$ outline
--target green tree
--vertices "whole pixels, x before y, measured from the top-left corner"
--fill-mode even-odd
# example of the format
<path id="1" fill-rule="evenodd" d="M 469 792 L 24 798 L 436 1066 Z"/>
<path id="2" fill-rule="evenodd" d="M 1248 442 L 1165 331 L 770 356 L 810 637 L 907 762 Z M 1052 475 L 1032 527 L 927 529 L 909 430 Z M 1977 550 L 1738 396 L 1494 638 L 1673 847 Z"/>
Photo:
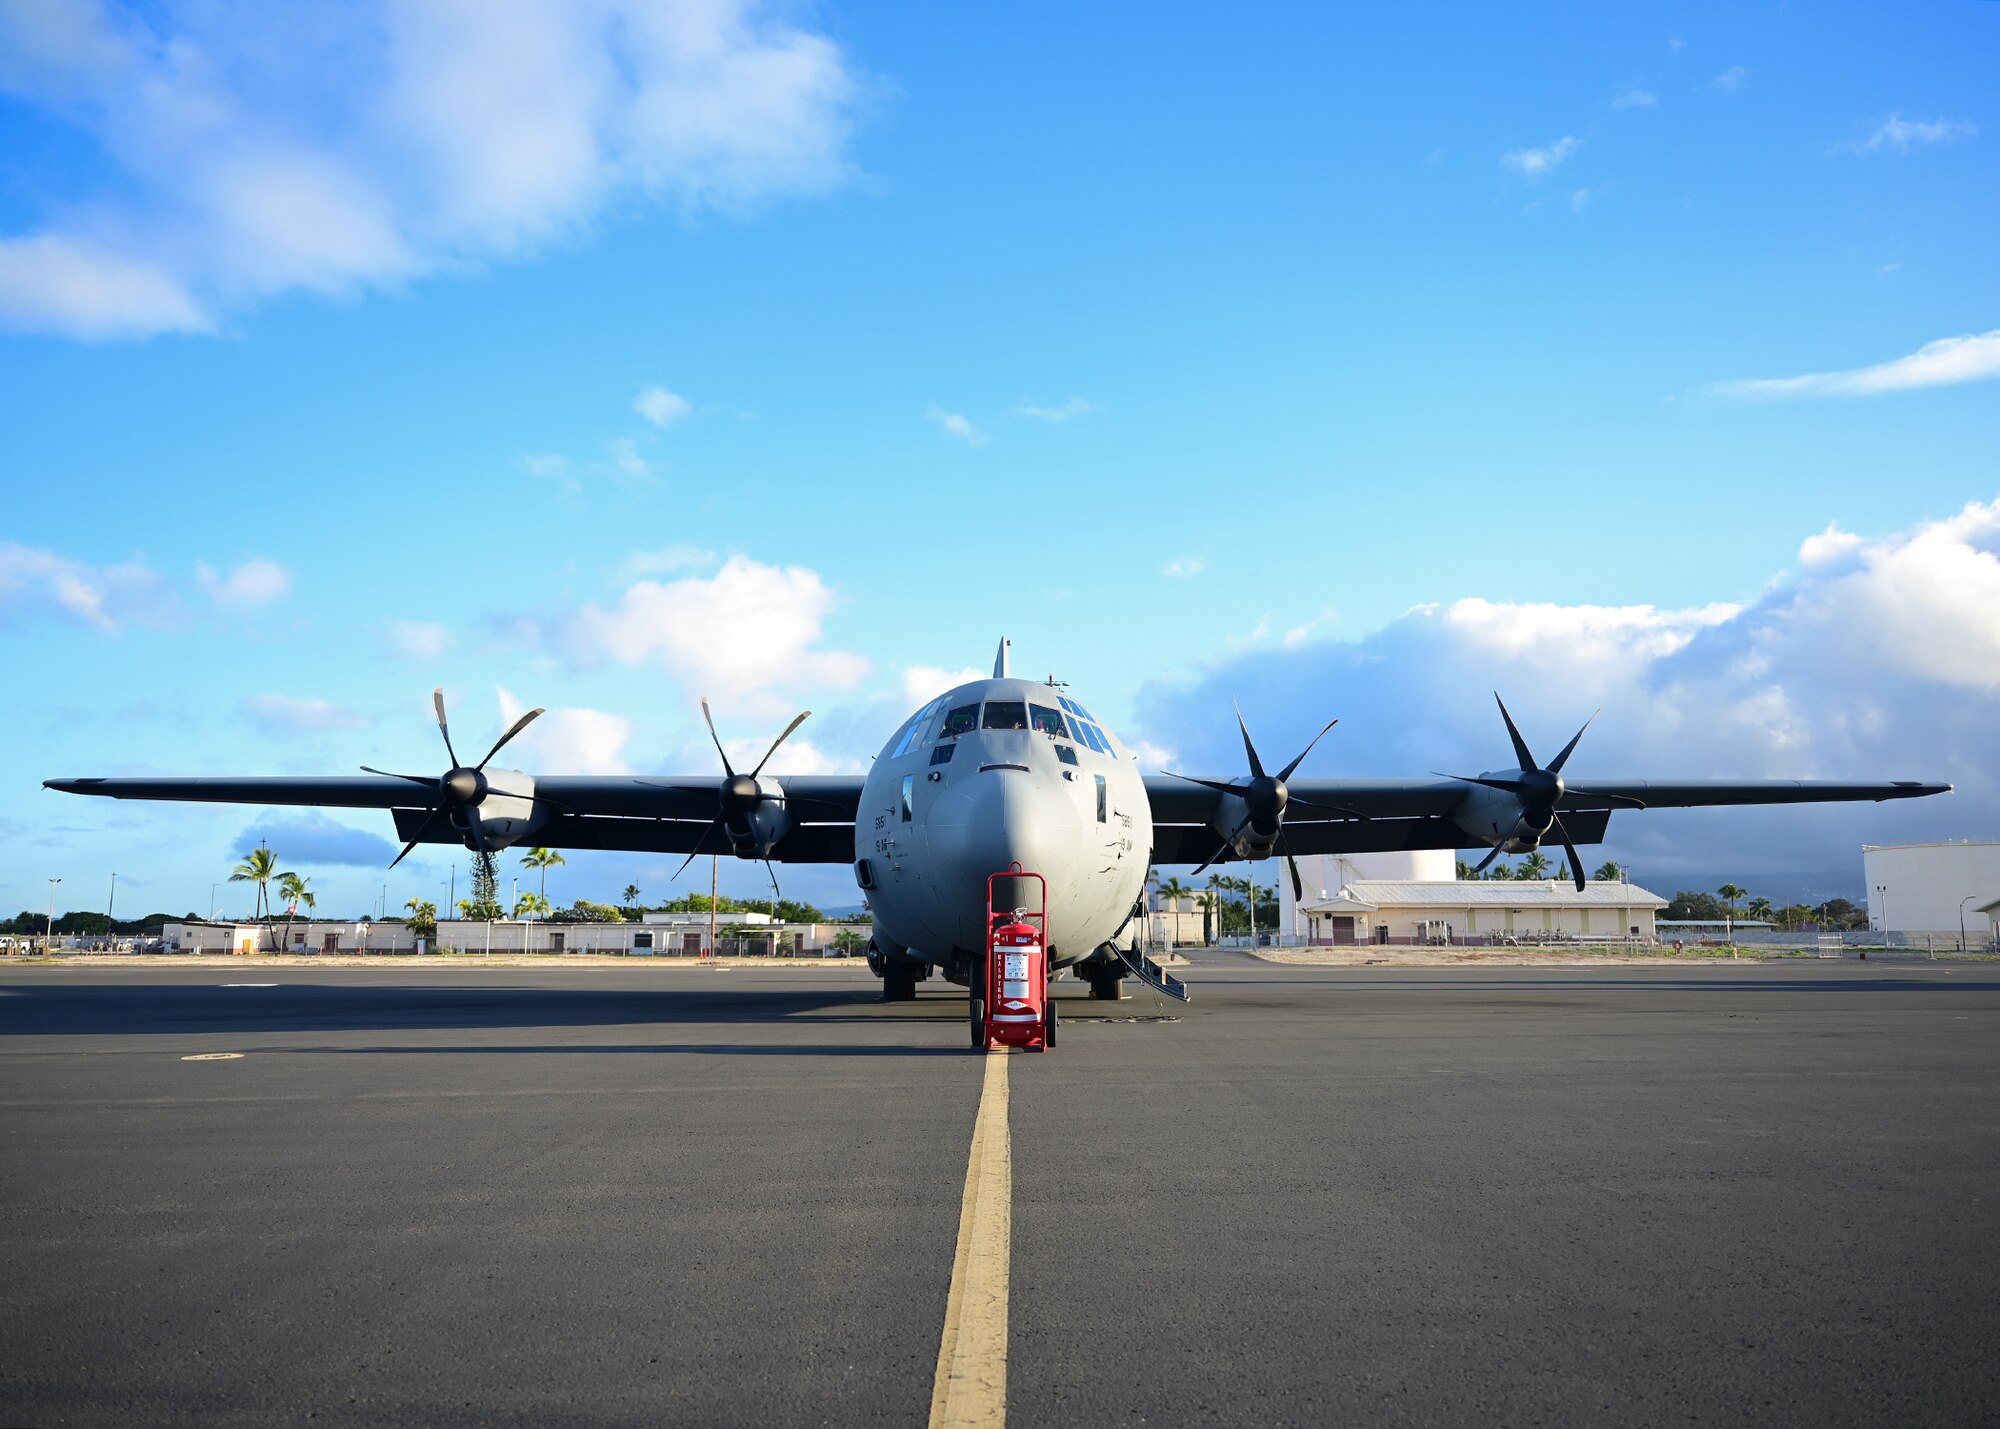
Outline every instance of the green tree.
<path id="1" fill-rule="evenodd" d="M 1196 899 L 1203 912 L 1203 937 L 1204 947 L 1213 945 L 1219 933 L 1222 882 L 1220 875 L 1211 874 L 1203 891 Z"/>
<path id="2" fill-rule="evenodd" d="M 469 919 L 491 920 L 504 916 L 498 895 L 497 872 L 491 852 L 475 853 L 472 874 L 472 893 L 470 899 L 460 904 L 464 916 Z"/>
<path id="3" fill-rule="evenodd" d="M 517 920 L 547 914 L 550 910 L 547 900 L 538 893 L 530 892 L 519 896 L 512 915 Z"/>
<path id="4" fill-rule="evenodd" d="M 1455 878 L 1459 881 L 1469 881 L 1479 877 L 1472 863 L 1463 859 L 1456 859 L 1455 864 Z"/>
<path id="5" fill-rule="evenodd" d="M 294 907 L 303 905 L 309 912 L 316 906 L 316 896 L 309 888 L 310 879 L 295 872 L 287 872 L 279 877 L 279 895 L 288 903 L 287 920 L 282 946 L 289 947 Z"/>
<path id="6" fill-rule="evenodd" d="M 236 865 L 229 876 L 229 882 L 253 882 L 257 888 L 256 916 L 264 920 L 268 931 L 270 921 L 268 900 L 269 884 L 285 876 L 278 871 L 275 853 L 261 842 L 257 848 L 244 856 L 244 861 Z"/>
<path id="7" fill-rule="evenodd" d="M 433 943 L 437 934 L 437 909 L 434 902 L 411 898 L 404 905 L 411 915 L 409 922 L 415 935 Z"/>
<path id="8" fill-rule="evenodd" d="M 862 953 L 867 945 L 869 938 L 850 928 L 844 928 L 834 934 L 831 945 L 843 956 L 852 956 Z"/>
<path id="9" fill-rule="evenodd" d="M 606 923 L 624 921 L 624 914 L 619 908 L 582 899 L 578 899 L 571 907 L 557 911 L 553 916 L 563 921 Z"/>
<path id="10" fill-rule="evenodd" d="M 622 905 L 629 908 L 637 906 L 641 891 L 637 885 L 628 883 L 622 891 Z"/>
<path id="11" fill-rule="evenodd" d="M 1524 857 L 1516 872 L 1517 879 L 1524 881 L 1534 881 L 1548 878 L 1551 863 L 1547 856 L 1538 848 Z"/>
<path id="12" fill-rule="evenodd" d="M 1729 881 L 1718 888 L 1717 894 L 1722 900 L 1727 911 L 1726 918 L 1733 923 L 1735 916 L 1735 903 L 1747 896 L 1747 890 Z"/>
<path id="13" fill-rule="evenodd" d="M 560 852 L 544 847 L 538 847 L 531 850 L 520 859 L 522 866 L 540 871 L 539 895 L 542 899 L 544 910 L 547 910 L 546 883 L 547 870 L 552 866 L 565 865 L 567 861 Z"/>
<path id="14" fill-rule="evenodd" d="M 1177 875 L 1162 881 L 1156 888 L 1163 907 L 1169 906 L 1180 899 L 1187 898 L 1195 892 L 1194 888 L 1181 880 Z"/>
<path id="15" fill-rule="evenodd" d="M 1619 882 L 1625 878 L 1627 871 L 1626 867 L 1613 861 L 1606 861 L 1591 875 L 1594 880 L 1602 882 Z"/>
<path id="16" fill-rule="evenodd" d="M 1773 906 L 1767 898 L 1759 897 L 1749 903 L 1745 911 L 1746 917 L 1752 920 L 1768 921 L 1773 918 L 1774 911 Z"/>

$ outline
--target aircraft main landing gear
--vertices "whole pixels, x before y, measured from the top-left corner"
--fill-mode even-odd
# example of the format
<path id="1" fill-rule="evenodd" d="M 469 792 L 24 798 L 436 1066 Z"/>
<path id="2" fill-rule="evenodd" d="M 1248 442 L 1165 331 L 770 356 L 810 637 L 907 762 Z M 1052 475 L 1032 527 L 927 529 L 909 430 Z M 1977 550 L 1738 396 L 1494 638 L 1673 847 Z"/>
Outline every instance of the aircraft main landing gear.
<path id="1" fill-rule="evenodd" d="M 1108 967 L 1101 968 L 1093 967 L 1082 970 L 1090 986 L 1093 1000 L 1117 1001 L 1123 998 L 1121 983 L 1125 975 L 1123 966 L 1114 962 Z"/>
<path id="2" fill-rule="evenodd" d="M 890 1002 L 914 1000 L 919 979 L 919 968 L 915 963 L 899 958 L 886 959 L 883 971 L 883 1001 Z"/>

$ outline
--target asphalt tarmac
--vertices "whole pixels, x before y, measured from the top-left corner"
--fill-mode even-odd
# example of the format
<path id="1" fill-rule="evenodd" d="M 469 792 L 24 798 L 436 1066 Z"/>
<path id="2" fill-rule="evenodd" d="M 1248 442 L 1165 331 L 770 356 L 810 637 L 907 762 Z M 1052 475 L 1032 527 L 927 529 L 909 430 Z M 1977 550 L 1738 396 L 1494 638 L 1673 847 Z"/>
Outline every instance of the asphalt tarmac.
<path id="1" fill-rule="evenodd" d="M 1990 965 L 1820 963 L 1627 969 L 1314 969 L 1197 954 L 1194 1003 L 1091 1004 L 1065 980 L 1060 1046 L 1011 1059 L 1012 1206 L 1007 1418 L 1016 1425 L 1426 1423 L 1954 1424 L 2000 1422 L 2000 969 Z M 984 1062 L 965 1050 L 964 997 L 928 982 L 916 1004 L 880 1005 L 875 980 L 853 970 L 0 968 L 0 1424 L 913 1424 L 928 1416 Z"/>

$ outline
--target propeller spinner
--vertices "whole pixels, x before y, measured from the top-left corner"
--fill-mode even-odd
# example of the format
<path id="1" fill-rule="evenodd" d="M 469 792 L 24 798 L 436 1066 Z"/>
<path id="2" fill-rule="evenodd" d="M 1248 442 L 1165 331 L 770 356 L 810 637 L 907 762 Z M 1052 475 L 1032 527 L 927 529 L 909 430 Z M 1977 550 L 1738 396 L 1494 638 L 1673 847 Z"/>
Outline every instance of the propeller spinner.
<path id="1" fill-rule="evenodd" d="M 426 836 L 440 817 L 468 830 L 474 848 L 484 856 L 488 851 L 477 810 L 490 789 L 484 770 L 499 751 L 546 710 L 541 706 L 528 711 L 515 721 L 476 765 L 467 767 L 458 760 L 450 736 L 442 687 L 434 688 L 433 703 L 439 728 L 452 765 L 443 775 L 431 777 L 388 772 L 362 765 L 365 772 L 396 778 L 433 790 L 436 797 L 431 812 L 389 866 L 397 866 Z"/>

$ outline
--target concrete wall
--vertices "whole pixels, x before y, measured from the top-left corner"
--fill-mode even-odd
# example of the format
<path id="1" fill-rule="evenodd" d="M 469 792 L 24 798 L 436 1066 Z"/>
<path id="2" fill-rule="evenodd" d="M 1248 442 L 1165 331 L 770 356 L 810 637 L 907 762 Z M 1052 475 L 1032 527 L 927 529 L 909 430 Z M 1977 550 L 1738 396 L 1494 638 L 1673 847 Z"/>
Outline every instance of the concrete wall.
<path id="1" fill-rule="evenodd" d="M 1863 847 L 1864 873 L 1871 921 L 1877 929 L 1907 933 L 1950 933 L 1954 940 L 1958 935 L 1960 906 L 1963 901 L 1967 931 L 1976 932 L 1984 922 L 1977 907 L 2000 897 L 2000 842 L 1952 843 Z"/>

